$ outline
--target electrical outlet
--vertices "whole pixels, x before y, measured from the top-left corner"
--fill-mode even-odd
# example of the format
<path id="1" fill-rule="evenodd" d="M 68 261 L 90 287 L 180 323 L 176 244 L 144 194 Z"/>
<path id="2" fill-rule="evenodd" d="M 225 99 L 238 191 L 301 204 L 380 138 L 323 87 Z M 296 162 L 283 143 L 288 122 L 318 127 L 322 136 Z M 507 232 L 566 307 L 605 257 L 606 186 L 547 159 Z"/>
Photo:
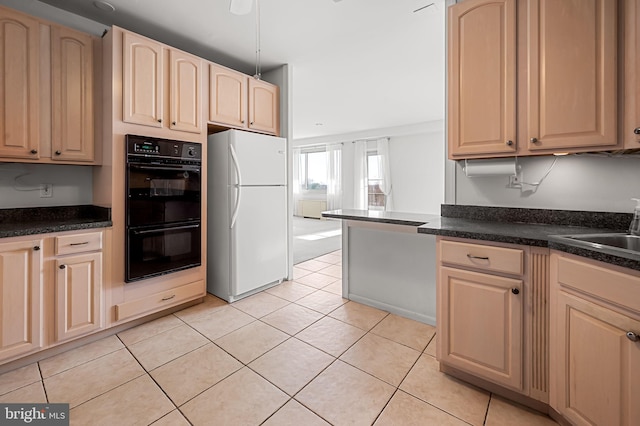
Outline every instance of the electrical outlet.
<path id="1" fill-rule="evenodd" d="M 41 184 L 40 187 L 40 198 L 51 198 L 52 196 L 52 191 L 53 187 L 52 184 Z"/>

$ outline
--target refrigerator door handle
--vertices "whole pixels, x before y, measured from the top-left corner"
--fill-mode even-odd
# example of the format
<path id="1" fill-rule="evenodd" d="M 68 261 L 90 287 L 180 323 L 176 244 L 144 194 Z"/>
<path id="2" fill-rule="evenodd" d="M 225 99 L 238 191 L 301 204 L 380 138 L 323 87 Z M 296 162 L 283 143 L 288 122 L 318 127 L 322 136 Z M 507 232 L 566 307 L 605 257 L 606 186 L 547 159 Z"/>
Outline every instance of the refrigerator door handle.
<path id="1" fill-rule="evenodd" d="M 235 149 L 233 145 L 229 145 L 230 153 L 234 166 L 236 174 L 237 180 L 237 185 L 240 186 L 242 185 L 242 180 L 240 168 Z"/>
<path id="2" fill-rule="evenodd" d="M 232 229 L 235 225 L 239 211 L 241 196 L 241 174 L 237 157 L 237 155 L 233 146 L 234 145 L 229 145 L 230 153 L 234 166 L 236 172 L 237 180 L 237 184 L 233 186 L 237 189 L 237 195 L 233 213 L 230 224 L 230 229 Z"/>
<path id="3" fill-rule="evenodd" d="M 232 216 L 230 225 L 230 229 L 233 229 L 239 213 L 240 202 L 241 198 L 241 187 L 238 185 L 234 185 L 234 187 L 237 191 L 237 195 L 233 213 Z"/>

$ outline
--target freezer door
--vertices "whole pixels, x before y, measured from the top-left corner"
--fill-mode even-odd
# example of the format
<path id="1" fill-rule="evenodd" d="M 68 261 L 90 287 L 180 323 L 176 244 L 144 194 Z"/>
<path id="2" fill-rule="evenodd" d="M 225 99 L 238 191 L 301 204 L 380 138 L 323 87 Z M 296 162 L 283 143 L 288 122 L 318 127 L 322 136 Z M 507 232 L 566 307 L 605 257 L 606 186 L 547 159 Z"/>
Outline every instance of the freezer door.
<path id="1" fill-rule="evenodd" d="M 229 172 L 229 182 L 233 185 L 239 183 L 244 186 L 261 185 L 286 185 L 286 146 L 285 139 L 265 135 L 236 131 L 230 134 L 229 143 L 229 153 L 231 165 Z"/>
<path id="2" fill-rule="evenodd" d="M 231 234 L 231 290 L 234 297 L 287 277 L 287 234 L 286 211 L 286 187 L 280 186 L 271 187 L 250 187 L 230 188 L 231 209 L 233 206 L 239 189 L 240 201 L 235 222 L 230 230 Z"/>

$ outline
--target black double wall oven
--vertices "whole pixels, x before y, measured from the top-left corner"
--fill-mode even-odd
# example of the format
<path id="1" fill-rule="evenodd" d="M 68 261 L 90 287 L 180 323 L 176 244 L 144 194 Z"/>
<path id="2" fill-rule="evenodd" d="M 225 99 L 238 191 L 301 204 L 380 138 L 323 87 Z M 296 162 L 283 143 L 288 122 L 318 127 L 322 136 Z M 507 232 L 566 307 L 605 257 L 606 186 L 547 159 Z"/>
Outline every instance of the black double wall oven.
<path id="1" fill-rule="evenodd" d="M 201 265 L 201 180 L 202 158 L 201 145 L 194 143 L 131 135 L 126 135 L 126 194 L 125 281 L 130 282 L 161 275 Z"/>

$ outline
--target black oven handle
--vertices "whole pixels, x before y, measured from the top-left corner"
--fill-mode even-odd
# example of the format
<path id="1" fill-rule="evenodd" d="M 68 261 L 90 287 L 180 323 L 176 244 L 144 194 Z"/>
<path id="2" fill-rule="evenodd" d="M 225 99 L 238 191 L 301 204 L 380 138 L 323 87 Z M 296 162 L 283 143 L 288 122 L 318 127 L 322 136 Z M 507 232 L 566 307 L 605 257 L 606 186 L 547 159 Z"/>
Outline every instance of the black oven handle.
<path id="1" fill-rule="evenodd" d="M 133 234 L 140 235 L 154 233 L 156 233 L 162 231 L 170 231 L 188 229 L 196 228 L 200 227 L 200 224 L 195 224 L 191 225 L 187 225 L 174 227 L 157 229 L 149 230 L 141 230 L 143 231 L 133 230 Z"/>
<path id="2" fill-rule="evenodd" d="M 153 165 L 151 166 L 135 164 L 129 164 L 129 167 L 133 169 L 146 170 L 161 170 L 180 171 L 184 170 L 187 171 L 191 171 L 200 172 L 200 167 L 191 165 L 178 165 L 174 166 L 164 165 Z"/>

